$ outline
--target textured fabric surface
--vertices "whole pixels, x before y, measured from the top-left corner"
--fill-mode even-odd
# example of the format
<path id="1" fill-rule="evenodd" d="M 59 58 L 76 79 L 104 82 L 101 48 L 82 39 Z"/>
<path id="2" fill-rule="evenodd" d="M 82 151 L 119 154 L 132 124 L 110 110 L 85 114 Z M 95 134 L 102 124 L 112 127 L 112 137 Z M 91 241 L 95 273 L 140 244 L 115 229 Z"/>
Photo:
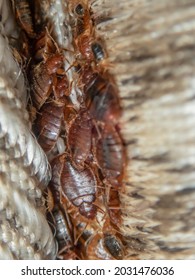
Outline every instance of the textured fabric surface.
<path id="1" fill-rule="evenodd" d="M 51 259 L 55 258 L 57 249 L 53 236 L 45 216 L 45 202 L 43 194 L 50 178 L 50 170 L 47 159 L 30 130 L 31 125 L 29 121 L 28 113 L 26 110 L 27 92 L 25 80 L 22 71 L 13 56 L 12 50 L 10 46 L 9 39 L 17 35 L 17 31 L 11 12 L 9 1 L 0 1 L 0 8 L 2 19 L 0 29 L 0 127 L 0 252 L 1 250 L 0 259 Z"/>
<path id="2" fill-rule="evenodd" d="M 124 234 L 129 237 L 129 257 L 136 253 L 140 258 L 161 259 L 195 259 L 195 231 L 194 214 L 195 190 L 194 186 L 195 172 L 195 132 L 194 128 L 195 118 L 194 80 L 195 52 L 194 36 L 195 30 L 194 14 L 195 10 L 195 2 L 188 0 L 165 1 L 130 0 L 114 1 L 102 0 L 93 2 L 93 7 L 97 14 L 98 27 L 100 36 L 104 35 L 109 56 L 109 64 L 112 64 L 111 70 L 115 75 L 120 91 L 121 99 L 123 103 L 124 112 L 121 122 L 121 127 L 127 147 L 129 160 L 126 177 L 126 189 L 127 193 L 121 196 L 124 212 Z"/>

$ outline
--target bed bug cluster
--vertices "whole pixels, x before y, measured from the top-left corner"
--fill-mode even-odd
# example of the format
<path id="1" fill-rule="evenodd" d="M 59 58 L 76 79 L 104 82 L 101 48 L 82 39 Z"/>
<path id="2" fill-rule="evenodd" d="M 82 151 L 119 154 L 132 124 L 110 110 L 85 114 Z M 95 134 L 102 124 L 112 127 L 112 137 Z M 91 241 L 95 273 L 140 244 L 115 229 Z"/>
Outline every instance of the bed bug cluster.
<path id="1" fill-rule="evenodd" d="M 62 46 L 59 46 L 50 31 L 48 22 L 35 26 L 36 18 L 42 18 L 37 13 L 33 14 L 36 8 L 32 9 L 29 1 L 12 1 L 17 21 L 26 39 L 30 50 L 26 56 L 27 64 L 26 68 L 30 89 L 29 109 L 34 108 L 33 121 L 33 131 L 40 145 L 48 156 L 52 170 L 52 178 L 49 184 L 46 198 L 48 207 L 48 218 L 54 229 L 54 234 L 59 244 L 58 258 L 63 259 L 122 259 L 125 251 L 125 244 L 120 231 L 121 221 L 121 210 L 119 194 L 122 190 L 125 165 L 125 152 L 118 122 L 121 112 L 120 101 L 116 84 L 113 77 L 109 72 L 106 49 L 102 40 L 96 34 L 92 11 L 88 1 L 68 1 L 72 30 L 75 62 L 70 67 L 75 74 L 77 86 L 82 94 L 79 98 L 79 108 L 73 105 L 70 98 L 72 85 L 64 68 L 64 64 L 66 60 Z M 60 141 L 65 145 L 63 150 L 58 148 Z"/>

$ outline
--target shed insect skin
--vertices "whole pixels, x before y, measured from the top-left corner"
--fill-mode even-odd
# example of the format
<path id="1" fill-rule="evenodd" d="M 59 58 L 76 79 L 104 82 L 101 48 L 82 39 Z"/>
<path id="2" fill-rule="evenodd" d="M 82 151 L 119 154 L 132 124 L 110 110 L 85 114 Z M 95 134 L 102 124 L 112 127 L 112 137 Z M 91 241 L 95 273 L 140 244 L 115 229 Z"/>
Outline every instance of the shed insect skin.
<path id="1" fill-rule="evenodd" d="M 48 218 L 54 226 L 55 228 L 54 235 L 56 240 L 58 244 L 58 250 L 57 259 L 73 260 L 77 260 L 80 259 L 76 251 L 77 250 L 75 246 L 74 245 L 72 227 L 72 225 L 66 212 L 61 206 L 60 204 L 56 204 L 53 209 Z"/>
<path id="2" fill-rule="evenodd" d="M 66 153 L 59 156 L 60 161 L 64 163 L 63 164 L 60 180 L 62 193 L 73 205 L 77 207 L 81 215 L 88 219 L 94 219 L 96 215 L 97 211 L 97 207 L 93 203 L 96 199 L 96 191 L 97 185 L 95 176 L 90 168 L 86 166 L 81 170 L 76 169 L 73 165 L 69 156 Z"/>
<path id="3" fill-rule="evenodd" d="M 52 216 L 53 215 L 56 228 L 56 234 L 55 236 L 59 244 L 59 249 L 65 248 L 69 249 L 73 247 L 72 233 L 70 229 L 64 213 L 63 212 L 59 207 L 60 206 L 56 206 L 52 212 Z"/>
<path id="4" fill-rule="evenodd" d="M 37 137 L 38 141 L 40 145 L 46 153 L 52 150 L 52 149 L 55 145 L 59 136 L 61 130 L 61 126 L 64 116 L 64 104 L 59 104 L 54 101 L 50 101 L 52 102 L 45 103 L 40 110 L 38 118 L 36 119 L 34 124 L 33 127 L 34 132 Z"/>
<path id="5" fill-rule="evenodd" d="M 71 226 L 70 221 L 70 219 L 68 223 L 68 218 L 65 211 L 61 209 L 61 208 L 60 204 L 56 203 L 54 203 L 54 199 L 53 194 L 50 188 L 51 187 L 48 187 L 47 192 L 47 200 L 46 198 L 48 208 L 48 212 L 47 217 L 50 222 L 53 226 L 52 228 L 54 232 L 55 238 L 58 243 L 58 252 L 62 253 L 63 251 L 63 256 L 67 255 L 65 259 L 72 259 L 73 255 L 73 247 L 72 232 L 70 226 Z"/>
<path id="6" fill-rule="evenodd" d="M 34 54 L 33 59 L 34 59 L 36 63 L 38 63 L 44 60 L 45 62 L 49 56 L 55 53 L 56 53 L 57 49 L 55 43 L 54 45 L 54 41 L 49 33 L 48 28 L 40 33 L 36 39 L 35 45 L 34 48 Z"/>
<path id="7" fill-rule="evenodd" d="M 57 102 L 62 103 L 65 105 L 67 102 L 67 106 L 69 102 L 68 101 L 67 96 L 69 96 L 71 91 L 71 88 L 66 74 L 62 74 L 64 75 L 57 75 L 57 81 L 54 90 L 54 95 Z"/>
<path id="8" fill-rule="evenodd" d="M 12 5 L 15 12 L 15 15 L 19 25 L 20 25 L 21 29 L 25 31 L 29 38 L 35 38 L 35 34 L 32 19 L 32 17 L 29 4 L 27 0 L 12 0 Z"/>
<path id="9" fill-rule="evenodd" d="M 111 186 L 107 185 L 105 191 L 106 196 L 105 199 L 105 205 L 107 206 L 107 210 L 110 218 L 111 223 L 116 227 L 119 228 L 122 222 L 122 217 L 121 219 L 122 214 L 121 207 L 120 209 L 121 204 L 119 194 L 118 188 L 117 190 L 116 187 Z"/>
<path id="10" fill-rule="evenodd" d="M 68 136 L 68 144 L 71 156 L 71 158 L 73 162 L 78 167 L 83 167 L 86 160 L 89 156 L 91 151 L 92 145 L 92 128 L 93 126 L 92 121 L 88 113 L 89 112 L 85 110 L 81 110 L 78 114 L 78 115 L 74 120 L 71 125 L 69 129 Z"/>
<path id="11" fill-rule="evenodd" d="M 61 203 L 61 198 L 62 192 L 60 182 L 60 178 L 62 173 L 63 163 L 63 157 L 62 157 L 59 155 L 52 160 L 50 164 L 51 165 L 52 175 L 51 181 L 49 183 L 49 187 L 53 195 L 54 200 L 54 204 L 56 205 Z"/>
<path id="12" fill-rule="evenodd" d="M 32 67 L 32 69 L 30 73 L 30 77 L 32 81 L 31 88 L 31 94 L 34 105 L 38 110 L 40 109 L 50 95 L 57 82 L 57 78 L 56 77 L 58 70 L 62 68 L 63 63 L 64 59 L 62 54 L 57 54 L 50 56 L 46 61 L 42 61 L 38 64 Z"/>
<path id="13" fill-rule="evenodd" d="M 16 46 L 12 48 L 13 54 L 18 63 L 21 67 L 22 69 L 26 69 L 31 56 L 29 41 L 29 40 L 25 32 L 21 32 L 17 41 L 18 46 Z M 26 75 L 25 71 L 23 71 L 25 74 Z"/>
<path id="14" fill-rule="evenodd" d="M 46 193 L 46 201 L 45 199 L 46 203 L 46 208 L 48 213 L 51 213 L 53 210 L 55 205 L 54 203 L 54 199 L 53 194 L 48 186 Z"/>

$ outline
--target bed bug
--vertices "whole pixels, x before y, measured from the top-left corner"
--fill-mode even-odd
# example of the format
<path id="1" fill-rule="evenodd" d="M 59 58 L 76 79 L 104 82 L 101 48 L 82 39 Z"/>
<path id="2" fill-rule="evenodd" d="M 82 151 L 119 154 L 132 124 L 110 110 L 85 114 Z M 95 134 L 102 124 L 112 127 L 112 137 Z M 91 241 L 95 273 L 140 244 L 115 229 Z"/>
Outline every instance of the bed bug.
<path id="1" fill-rule="evenodd" d="M 63 120 L 64 114 L 64 104 L 61 104 L 54 101 L 50 101 L 52 102 L 45 103 L 42 107 L 38 113 L 38 116 L 33 126 L 33 129 L 40 145 L 43 149 L 45 152 L 49 152 L 55 145 L 59 136 L 61 129 L 61 125 Z"/>
<path id="2" fill-rule="evenodd" d="M 124 256 L 124 252 L 123 245 L 119 237 L 117 237 L 116 233 L 115 235 L 111 234 L 108 234 L 104 235 L 104 240 L 103 238 L 104 244 L 104 248 L 115 258 L 113 259 L 122 260 Z"/>
<path id="3" fill-rule="evenodd" d="M 80 3 L 75 6 L 74 13 L 76 17 L 76 22 L 75 27 L 76 31 L 74 33 L 74 41 L 76 46 L 83 58 L 89 62 L 94 61 L 99 62 L 105 59 L 105 52 L 103 48 L 101 43 L 97 40 L 94 40 L 95 36 L 95 31 L 91 17 L 90 8 L 84 6 L 84 5 Z"/>
<path id="4" fill-rule="evenodd" d="M 89 23 L 91 22 L 90 12 L 90 8 L 88 2 L 89 1 L 76 0 L 74 0 L 70 2 L 69 7 L 70 11 L 74 16 L 76 28 L 77 26 L 77 22 L 78 20 L 82 20 L 83 22 L 84 27 L 85 27 L 83 31 L 86 32 L 88 32 L 88 28 L 92 28 L 91 27 Z"/>
<path id="5" fill-rule="evenodd" d="M 94 57 L 95 65 L 95 70 L 96 68 L 99 73 L 105 73 L 107 69 L 112 68 L 113 65 L 112 64 L 109 60 L 108 62 L 106 51 L 103 45 L 103 42 L 99 40 L 94 40 L 91 45 L 91 49 Z M 108 76 L 108 80 L 110 79 Z"/>
<path id="6" fill-rule="evenodd" d="M 112 234 L 106 234 L 96 233 L 92 236 L 89 239 L 89 240 L 86 245 L 86 255 L 88 259 L 93 260 L 119 260 L 123 259 L 124 253 L 123 245 L 119 237 L 111 230 Z"/>
<path id="7" fill-rule="evenodd" d="M 94 41 L 91 45 L 91 47 L 95 60 L 98 62 L 103 61 L 101 60 L 105 59 L 105 51 L 104 51 L 102 46 L 98 41 Z"/>
<path id="8" fill-rule="evenodd" d="M 63 63 L 63 55 L 61 54 L 55 54 L 51 56 L 45 61 L 42 61 L 38 64 L 32 67 L 32 69 L 30 73 L 30 79 L 32 80 L 31 89 L 31 96 L 34 106 L 38 109 L 40 109 L 50 95 L 53 89 L 57 83 L 57 80 L 56 75 L 58 71 L 62 67 Z"/>
<path id="9" fill-rule="evenodd" d="M 69 130 L 68 135 L 68 143 L 72 160 L 77 166 L 83 166 L 85 161 L 88 157 L 90 154 L 92 142 L 92 121 L 88 113 L 88 111 L 84 110 L 80 110 L 82 111 L 78 113 L 78 115 L 72 123 Z"/>
<path id="10" fill-rule="evenodd" d="M 120 116 L 121 112 L 120 103 L 120 101 L 116 87 L 111 81 L 109 76 L 102 75 L 97 73 L 95 77 L 90 80 L 89 85 L 90 86 L 86 85 L 84 89 L 85 93 L 86 102 L 86 106 L 89 110 L 91 117 L 95 119 L 96 121 L 107 122 L 116 122 Z"/>
<path id="11" fill-rule="evenodd" d="M 73 7 L 72 7 L 74 15 L 75 23 L 74 29 L 73 31 L 73 35 L 74 39 L 78 38 L 78 36 L 79 36 L 86 31 L 86 20 L 89 20 L 89 17 L 86 18 L 86 12 L 87 12 L 86 8 L 83 4 L 79 3 L 73 5 L 75 6 Z"/>
<path id="12" fill-rule="evenodd" d="M 124 146 L 122 142 L 121 138 L 117 129 L 114 125 L 108 123 L 104 125 L 103 124 L 103 128 L 99 127 L 101 135 L 101 136 L 98 140 L 95 149 L 95 154 L 97 161 L 98 164 L 101 169 L 102 172 L 107 181 L 108 182 L 112 185 L 116 186 L 120 186 L 123 174 L 124 167 L 125 161 L 125 153 Z"/>
<path id="13" fill-rule="evenodd" d="M 32 17 L 31 13 L 30 6 L 27 0 L 12 0 L 12 4 L 15 14 L 18 23 L 22 29 L 23 30 L 25 31 L 28 36 L 28 37 L 33 38 L 35 37 L 34 27 L 33 26 Z"/>
<path id="14" fill-rule="evenodd" d="M 120 229 L 120 224 L 118 228 L 113 226 L 109 219 L 110 218 L 106 218 L 104 222 L 104 224 L 102 228 L 103 234 L 103 239 L 104 243 L 103 243 L 105 250 L 111 254 L 114 258 L 115 259 L 123 259 L 125 251 L 125 246 L 123 238 L 121 234 L 119 233 Z"/>
<path id="15" fill-rule="evenodd" d="M 114 257 L 105 249 L 104 244 L 103 235 L 99 233 L 97 233 L 95 234 L 89 238 L 89 241 L 87 241 L 86 248 L 86 256 L 88 260 L 114 260 Z"/>
<path id="16" fill-rule="evenodd" d="M 96 197 L 96 191 L 97 185 L 95 176 L 90 168 L 86 166 L 81 170 L 76 169 L 71 161 L 69 156 L 65 153 L 58 157 L 59 161 L 63 163 L 63 165 L 60 179 L 61 187 L 62 192 L 74 206 L 78 207 L 80 214 L 89 219 L 93 219 L 96 216 L 97 208 L 94 204 Z"/>
<path id="17" fill-rule="evenodd" d="M 91 18 L 90 11 L 90 7 L 83 1 L 73 1 L 72 5 L 72 9 L 75 17 L 75 25 L 73 33 L 74 43 L 77 49 L 84 59 L 91 60 L 93 59 L 93 54 L 91 48 L 91 43 L 93 39 L 94 31 L 94 27 Z"/>
<path id="18" fill-rule="evenodd" d="M 55 237 L 58 243 L 58 249 L 61 253 L 65 254 L 70 251 L 73 247 L 73 243 L 71 227 L 71 223 L 64 209 L 61 209 L 60 203 L 54 203 L 54 197 L 52 192 L 48 186 L 47 193 L 47 198 L 46 200 L 47 204 L 48 212 L 47 216 L 48 220 L 53 227 L 52 228 L 54 232 Z"/>

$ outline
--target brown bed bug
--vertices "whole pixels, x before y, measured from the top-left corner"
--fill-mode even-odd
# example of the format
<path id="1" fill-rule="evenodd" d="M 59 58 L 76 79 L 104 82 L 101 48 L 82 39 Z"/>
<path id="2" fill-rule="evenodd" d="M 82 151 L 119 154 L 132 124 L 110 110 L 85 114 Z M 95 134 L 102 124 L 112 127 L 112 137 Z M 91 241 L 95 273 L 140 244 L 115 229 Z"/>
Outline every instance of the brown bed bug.
<path id="1" fill-rule="evenodd" d="M 87 110 L 81 110 L 78 114 L 77 116 L 72 123 L 69 129 L 68 136 L 68 144 L 72 160 L 79 168 L 79 166 L 83 167 L 86 160 L 89 156 L 91 151 L 92 141 L 92 125 L 93 127 L 92 121 L 89 115 Z"/>
<path id="2" fill-rule="evenodd" d="M 84 17 L 86 12 L 86 8 L 83 4 L 79 3 L 75 3 L 73 8 L 74 18 L 76 22 L 74 27 L 73 34 L 74 39 L 75 39 L 80 35 L 85 32 L 86 24 L 86 17 Z"/>
<path id="3" fill-rule="evenodd" d="M 38 116 L 33 126 L 33 130 L 37 138 L 40 145 L 46 153 L 47 152 L 48 152 L 52 150 L 52 149 L 55 145 L 59 136 L 64 115 L 64 104 L 61 104 L 54 101 L 50 101 L 52 102 L 45 103 L 40 110 L 37 115 Z"/>
<path id="4" fill-rule="evenodd" d="M 91 117 L 95 119 L 97 121 L 101 121 L 106 123 L 109 122 L 117 122 L 118 119 L 121 113 L 120 100 L 119 98 L 117 89 L 110 79 L 111 77 L 107 75 L 102 76 L 104 75 L 97 73 L 95 77 L 91 76 L 93 80 L 89 80 L 89 85 L 86 84 L 84 88 L 85 95 L 86 101 L 86 106 L 89 110 Z"/>
<path id="5" fill-rule="evenodd" d="M 73 3 L 71 3 L 71 8 L 75 17 L 75 25 L 73 29 L 73 33 L 74 43 L 76 47 L 76 48 L 84 59 L 88 60 L 93 60 L 93 53 L 91 49 L 91 44 L 93 40 L 94 34 L 94 27 L 91 18 L 90 9 L 89 4 L 85 1 L 73 1 Z"/>
<path id="6" fill-rule="evenodd" d="M 124 255 L 124 247 L 121 241 L 119 236 L 111 229 L 111 234 L 108 234 L 96 233 L 89 238 L 89 241 L 86 242 L 86 253 L 87 259 L 92 260 L 119 260 L 123 259 Z"/>
<path id="7" fill-rule="evenodd" d="M 76 19 L 75 26 L 75 31 L 73 36 L 74 38 L 74 42 L 77 48 L 82 56 L 87 62 L 91 62 L 94 61 L 97 63 L 104 60 L 106 56 L 105 51 L 100 41 L 95 39 L 95 31 L 93 22 L 91 18 L 91 13 L 89 4 L 87 5 L 86 3 L 79 1 L 73 1 L 74 5 L 74 14 Z"/>
<path id="8" fill-rule="evenodd" d="M 91 24 L 90 7 L 88 1 L 78 0 L 72 0 L 74 1 L 70 1 L 69 7 L 70 11 L 70 13 L 74 15 L 75 25 L 76 30 L 76 34 L 75 35 L 77 36 L 83 33 L 87 33 L 90 34 L 92 24 L 91 26 Z M 79 33 L 78 30 L 77 30 L 79 26 L 80 23 L 82 26 L 82 27 Z"/>
<path id="9" fill-rule="evenodd" d="M 122 180 L 124 169 L 125 161 L 126 161 L 125 157 L 125 153 L 124 146 L 122 142 L 121 138 L 117 129 L 114 125 L 108 123 L 104 125 L 103 124 L 103 128 L 99 127 L 101 136 L 98 140 L 95 149 L 95 154 L 98 165 L 100 168 L 107 182 L 114 186 L 120 186 L 122 182 Z"/>
<path id="10" fill-rule="evenodd" d="M 124 247 L 120 239 L 120 238 L 113 234 L 106 234 L 103 239 L 104 243 L 104 248 L 112 255 L 114 259 L 121 260 L 123 259 L 124 255 Z"/>
<path id="11" fill-rule="evenodd" d="M 89 260 L 114 260 L 115 258 L 105 249 L 104 244 L 103 235 L 99 233 L 97 233 L 95 234 L 89 238 L 89 239 L 86 243 L 86 250 L 85 248 L 86 254 L 86 258 Z"/>
<path id="12" fill-rule="evenodd" d="M 76 169 L 71 161 L 70 157 L 65 153 L 58 157 L 59 161 L 62 162 L 63 166 L 60 179 L 61 187 L 62 192 L 74 206 L 78 207 L 80 214 L 89 219 L 95 218 L 97 210 L 97 208 L 94 202 L 96 198 L 96 191 L 97 185 L 95 176 L 93 172 L 90 168 L 86 166 L 81 170 Z"/>
<path id="13" fill-rule="evenodd" d="M 120 224 L 119 227 L 113 227 L 112 223 L 110 222 L 109 218 L 106 218 L 102 229 L 103 233 L 103 244 L 106 251 L 108 252 L 112 255 L 114 259 L 118 259 L 119 260 L 124 258 L 125 250 L 125 246 L 123 238 L 119 231 L 120 231 Z"/>
<path id="14" fill-rule="evenodd" d="M 23 30 L 25 31 L 28 36 L 28 37 L 33 38 L 35 37 L 35 34 L 32 20 L 32 16 L 30 8 L 30 6 L 27 0 L 12 0 L 12 4 L 15 15 L 18 23 L 22 29 Z"/>
<path id="15" fill-rule="evenodd" d="M 64 59 L 62 54 L 55 54 L 51 56 L 45 61 L 42 61 L 36 65 L 32 67 L 32 69 L 30 73 L 30 80 L 32 80 L 31 89 L 31 95 L 32 101 L 34 105 L 37 109 L 40 109 L 50 95 L 53 89 L 57 83 L 57 77 L 56 77 L 58 70 L 61 70 L 63 63 Z"/>

